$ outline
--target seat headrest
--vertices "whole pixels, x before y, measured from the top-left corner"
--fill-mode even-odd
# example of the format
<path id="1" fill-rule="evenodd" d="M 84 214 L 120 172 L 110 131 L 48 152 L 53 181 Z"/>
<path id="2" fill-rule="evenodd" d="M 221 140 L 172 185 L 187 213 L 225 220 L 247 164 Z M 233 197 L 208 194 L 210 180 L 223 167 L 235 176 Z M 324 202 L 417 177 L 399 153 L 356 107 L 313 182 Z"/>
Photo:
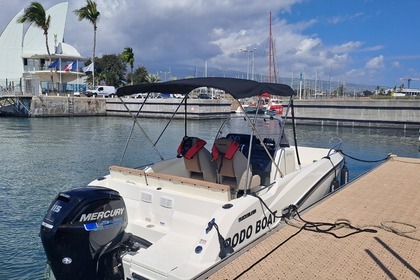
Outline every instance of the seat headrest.
<path id="1" fill-rule="evenodd" d="M 215 140 L 214 144 L 219 152 L 224 153 L 226 153 L 228 149 L 233 141 L 232 139 L 224 138 L 220 138 Z"/>

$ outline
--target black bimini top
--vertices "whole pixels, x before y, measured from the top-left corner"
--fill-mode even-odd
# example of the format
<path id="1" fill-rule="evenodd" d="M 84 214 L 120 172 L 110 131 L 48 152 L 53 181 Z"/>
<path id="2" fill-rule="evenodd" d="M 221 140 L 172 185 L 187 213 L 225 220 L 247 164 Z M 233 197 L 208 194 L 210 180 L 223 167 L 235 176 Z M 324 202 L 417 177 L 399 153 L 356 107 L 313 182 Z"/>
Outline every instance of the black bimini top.
<path id="1" fill-rule="evenodd" d="M 255 81 L 242 79 L 215 77 L 207 77 L 203 78 L 197 78 L 183 79 L 158 83 L 141 84 L 130 86 L 122 87 L 117 90 L 116 95 L 120 97 L 121 96 L 143 93 L 153 92 L 181 94 L 187 94 L 196 88 L 205 87 L 209 87 L 222 90 L 228 93 L 236 99 L 245 98 L 265 94 L 265 93 L 282 96 L 293 96 L 294 92 L 290 86 L 282 84 L 266 83 L 260 83 Z"/>

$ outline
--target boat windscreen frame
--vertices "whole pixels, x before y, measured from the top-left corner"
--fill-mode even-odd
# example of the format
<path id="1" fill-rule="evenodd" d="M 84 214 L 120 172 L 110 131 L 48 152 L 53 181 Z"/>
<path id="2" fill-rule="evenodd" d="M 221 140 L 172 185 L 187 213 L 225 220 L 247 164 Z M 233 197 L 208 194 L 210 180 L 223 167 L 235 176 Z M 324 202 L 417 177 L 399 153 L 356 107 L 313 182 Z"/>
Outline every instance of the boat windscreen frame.
<path id="1" fill-rule="evenodd" d="M 264 123 L 266 119 L 275 120 L 279 126 L 279 131 L 276 140 L 276 145 L 275 149 L 280 150 L 285 145 L 290 146 L 285 135 L 285 117 L 277 118 L 270 116 L 264 117 L 258 114 L 252 115 L 244 113 L 244 115 L 226 118 L 221 125 L 216 135 L 216 139 L 222 137 L 226 137 L 228 133 L 233 132 L 228 128 L 232 127 L 230 123 L 232 119 L 241 119 L 243 118 L 250 130 L 250 137 L 248 147 L 253 147 L 254 135 L 258 139 L 260 143 L 271 162 L 274 166 L 276 170 L 276 174 L 278 173 L 280 177 L 284 177 L 284 175 L 280 168 L 279 163 L 275 161 L 274 157 L 272 156 L 265 143 L 262 135 L 258 128 L 257 124 L 263 120 L 260 119 L 264 119 Z M 248 149 L 247 162 L 247 166 L 245 180 L 245 188 L 243 196 L 246 197 L 249 192 L 250 187 L 250 183 L 248 179 L 249 175 L 252 153 L 252 149 Z M 289 112 L 290 107 L 289 105 L 286 112 Z M 225 128 L 228 127 L 226 132 Z M 289 102 L 290 105 L 293 103 Z"/>
<path id="2" fill-rule="evenodd" d="M 139 125 L 138 119 L 141 111 L 146 103 L 147 100 L 152 92 L 147 92 L 146 97 L 139 108 L 136 115 L 134 116 L 122 98 L 123 97 L 118 97 L 121 102 L 124 106 L 129 114 L 133 119 L 133 125 L 131 129 L 120 161 L 119 165 L 121 165 L 126 153 L 130 141 L 134 130 L 135 125 L 137 125 L 145 136 L 156 152 L 159 156 L 161 160 L 164 160 L 164 157 L 156 147 L 160 139 L 175 116 L 182 104 L 185 103 L 185 111 L 184 124 L 185 128 L 184 134 L 187 135 L 187 100 L 189 96 L 187 93 L 181 101 L 162 131 L 154 143 L 149 136 L 140 124 Z"/>

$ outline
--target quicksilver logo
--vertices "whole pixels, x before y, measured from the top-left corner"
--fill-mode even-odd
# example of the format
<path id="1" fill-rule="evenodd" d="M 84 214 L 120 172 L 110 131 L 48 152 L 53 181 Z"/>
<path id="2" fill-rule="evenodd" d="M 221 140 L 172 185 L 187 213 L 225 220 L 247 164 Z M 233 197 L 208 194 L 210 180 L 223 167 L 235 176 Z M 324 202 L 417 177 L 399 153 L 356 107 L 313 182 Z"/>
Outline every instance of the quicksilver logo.
<path id="1" fill-rule="evenodd" d="M 86 214 L 82 214 L 80 218 L 79 222 L 83 222 L 96 220 L 106 218 L 118 216 L 122 215 L 124 211 L 124 208 L 119 208 L 117 209 L 109 210 L 105 211 L 90 213 Z"/>

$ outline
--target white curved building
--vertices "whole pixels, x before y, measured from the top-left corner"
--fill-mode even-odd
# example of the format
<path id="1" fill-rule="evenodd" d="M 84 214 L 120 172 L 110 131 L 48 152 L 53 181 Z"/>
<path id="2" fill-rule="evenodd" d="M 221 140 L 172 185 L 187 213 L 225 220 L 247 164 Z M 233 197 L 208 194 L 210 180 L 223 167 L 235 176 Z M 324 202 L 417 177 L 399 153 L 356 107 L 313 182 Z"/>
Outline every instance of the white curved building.
<path id="1" fill-rule="evenodd" d="M 46 11 L 47 15 L 51 15 L 51 21 L 48 33 L 48 43 L 52 60 L 57 62 L 54 68 L 48 68 L 50 63 L 45 43 L 45 37 L 42 29 L 32 24 L 31 24 L 24 33 L 24 24 L 18 23 L 17 19 L 24 13 L 23 9 L 11 20 L 0 36 L 0 87 L 33 94 L 46 93 L 52 91 L 57 92 L 74 91 L 79 89 L 84 74 L 80 69 L 84 66 L 84 62 L 87 58 L 82 57 L 78 51 L 70 45 L 63 42 L 65 26 L 68 8 L 68 2 L 63 2 L 52 7 Z"/>
<path id="2" fill-rule="evenodd" d="M 0 86 L 4 86 L 8 85 L 9 81 L 18 81 L 22 77 L 23 71 L 23 65 L 21 56 L 22 52 L 23 24 L 17 23 L 17 19 L 23 14 L 23 8 L 9 23 L 6 27 L 2 33 L 0 37 Z"/>

